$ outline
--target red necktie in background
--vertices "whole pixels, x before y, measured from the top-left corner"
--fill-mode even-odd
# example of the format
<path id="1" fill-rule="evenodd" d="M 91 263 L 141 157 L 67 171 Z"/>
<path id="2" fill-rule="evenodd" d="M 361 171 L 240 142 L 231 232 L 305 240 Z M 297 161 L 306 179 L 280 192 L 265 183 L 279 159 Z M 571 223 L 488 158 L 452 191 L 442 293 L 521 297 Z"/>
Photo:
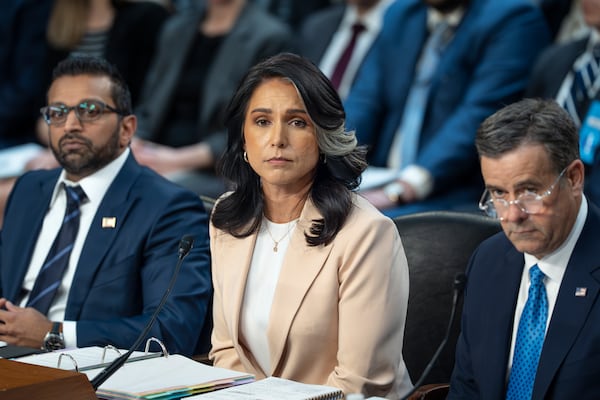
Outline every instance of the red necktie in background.
<path id="1" fill-rule="evenodd" d="M 347 46 L 343 52 L 335 68 L 331 78 L 332 85 L 337 89 L 338 89 L 345 71 L 348 65 L 355 47 L 357 39 L 360 34 L 366 30 L 366 27 L 361 23 L 355 23 L 352 27 L 352 35 L 350 40 Z"/>

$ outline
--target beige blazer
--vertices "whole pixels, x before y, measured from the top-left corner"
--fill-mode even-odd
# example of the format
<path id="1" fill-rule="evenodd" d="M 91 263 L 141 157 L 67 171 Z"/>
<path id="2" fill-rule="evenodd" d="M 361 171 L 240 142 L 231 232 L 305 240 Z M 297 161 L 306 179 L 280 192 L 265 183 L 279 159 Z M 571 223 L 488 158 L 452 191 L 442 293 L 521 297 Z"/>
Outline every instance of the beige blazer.
<path id="1" fill-rule="evenodd" d="M 246 282 L 257 234 L 239 239 L 216 229 L 212 224 L 210 228 L 214 293 L 214 324 L 210 357 L 216 366 L 253 373 L 258 379 L 268 376 L 277 376 L 307 383 L 326 384 L 340 388 L 346 393 L 362 393 L 367 396 L 398 397 L 409 390 L 411 385 L 401 353 L 408 298 L 409 278 L 406 257 L 395 225 L 362 197 L 354 195 L 352 212 L 333 242 L 327 246 L 310 247 L 305 243 L 304 232 L 308 230 L 312 220 L 322 218 L 310 199 L 306 202 L 298 223 L 292 234 L 275 292 L 267 332 L 272 370 L 264 372 L 244 344 L 240 330 L 240 317 Z"/>

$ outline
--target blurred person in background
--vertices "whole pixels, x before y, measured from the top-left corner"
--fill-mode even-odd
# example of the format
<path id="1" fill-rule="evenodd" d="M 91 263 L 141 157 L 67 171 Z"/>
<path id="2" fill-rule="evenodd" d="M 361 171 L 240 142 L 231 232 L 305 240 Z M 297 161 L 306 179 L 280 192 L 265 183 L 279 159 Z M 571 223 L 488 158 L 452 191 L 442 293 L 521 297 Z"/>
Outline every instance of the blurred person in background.
<path id="1" fill-rule="evenodd" d="M 525 96 L 529 97 L 552 98 L 570 113 L 579 131 L 581 160 L 584 162 L 586 175 L 585 186 L 585 192 L 589 199 L 596 204 L 600 204 L 600 126 L 597 121 L 600 116 L 600 0 L 581 0 L 581 7 L 585 21 L 591 30 L 587 36 L 551 46 L 540 55 L 535 64 Z"/>
<path id="2" fill-rule="evenodd" d="M 307 17 L 301 28 L 298 44 L 298 52 L 316 63 L 324 73 L 331 81 L 343 100 L 346 98 L 361 65 L 382 27 L 385 12 L 393 0 L 346 0 L 341 4 L 335 5 L 314 13 Z"/>
<path id="3" fill-rule="evenodd" d="M 478 160 L 474 145 L 477 128 L 484 119 L 505 104 L 522 97 L 535 58 L 550 41 L 547 25 L 538 7 L 528 0 L 404 0 L 393 3 L 386 14 L 382 31 L 366 59 L 345 103 L 349 127 L 356 130 L 359 143 L 369 146 L 370 165 L 386 169 L 387 181 L 375 184 L 364 176 L 361 188 L 366 197 L 390 216 L 430 210 L 449 210 L 474 211 L 483 185 L 477 172 Z"/>
<path id="4" fill-rule="evenodd" d="M 287 26 L 252 3 L 245 0 L 208 0 L 198 2 L 195 11 L 176 14 L 165 25 L 160 37 L 157 54 L 153 61 L 142 95 L 143 100 L 136 110 L 139 122 L 139 140 L 134 141 L 132 148 L 137 160 L 172 180 L 189 188 L 199 194 L 216 198 L 225 191 L 224 182 L 215 175 L 215 164 L 225 148 L 226 136 L 224 115 L 226 107 L 239 81 L 251 66 L 265 58 L 291 47 L 291 33 Z"/>

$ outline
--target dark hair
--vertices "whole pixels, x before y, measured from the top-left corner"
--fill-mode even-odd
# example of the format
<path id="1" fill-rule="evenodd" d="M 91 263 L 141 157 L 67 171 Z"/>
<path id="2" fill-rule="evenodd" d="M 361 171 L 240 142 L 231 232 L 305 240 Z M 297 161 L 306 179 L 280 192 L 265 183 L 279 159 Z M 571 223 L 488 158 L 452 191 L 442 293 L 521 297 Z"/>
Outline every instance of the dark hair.
<path id="1" fill-rule="evenodd" d="M 501 109 L 486 119 L 478 129 L 475 143 L 480 157 L 497 158 L 523 145 L 532 144 L 540 144 L 544 146 L 557 173 L 561 171 L 574 160 L 579 158 L 579 141 L 578 130 L 569 114 L 553 100 L 545 99 L 524 99 Z"/>
<path id="2" fill-rule="evenodd" d="M 109 78 L 112 84 L 111 91 L 111 96 L 117 109 L 124 115 L 129 115 L 133 113 L 131 99 L 131 95 L 126 82 L 116 67 L 103 58 L 87 56 L 77 56 L 75 57 L 68 57 L 57 64 L 53 71 L 52 82 L 63 76 L 91 75 L 94 76 L 105 76 Z"/>
<path id="3" fill-rule="evenodd" d="M 235 188 L 234 192 L 218 203 L 212 215 L 212 223 L 217 227 L 237 237 L 244 237 L 256 232 L 260 225 L 264 207 L 260 178 L 243 159 L 243 125 L 249 101 L 256 88 L 267 79 L 278 78 L 288 80 L 295 86 L 316 128 L 316 138 L 321 155 L 309 196 L 324 218 L 312 221 L 309 233 L 305 232 L 306 242 L 312 246 L 330 243 L 344 224 L 352 206 L 351 191 L 358 187 L 361 173 L 366 167 L 366 148 L 358 146 L 354 132 L 345 132 L 345 112 L 339 96 L 327 78 L 313 63 L 302 57 L 289 53 L 283 53 L 272 57 L 252 67 L 242 80 L 228 107 L 227 114 L 228 142 L 227 148 L 218 165 L 218 169 L 221 175 L 232 182 Z"/>

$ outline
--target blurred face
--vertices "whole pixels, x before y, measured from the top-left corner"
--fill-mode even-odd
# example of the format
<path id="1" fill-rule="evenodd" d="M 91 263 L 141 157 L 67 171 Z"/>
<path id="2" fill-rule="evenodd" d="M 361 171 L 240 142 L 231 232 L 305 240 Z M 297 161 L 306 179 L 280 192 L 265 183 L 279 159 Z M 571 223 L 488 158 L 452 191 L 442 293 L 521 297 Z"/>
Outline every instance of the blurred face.
<path id="1" fill-rule="evenodd" d="M 119 156 L 129 144 L 136 127 L 136 121 L 134 116 L 121 117 L 117 114 L 106 109 L 97 120 L 81 122 L 77 117 L 74 110 L 70 110 L 64 123 L 57 125 L 49 125 L 49 144 L 55 156 L 66 172 L 69 179 L 76 181 L 95 172 Z M 48 105 L 62 105 L 70 107 L 80 104 L 85 100 L 96 100 L 104 103 L 111 107 L 116 108 L 111 96 L 111 83 L 108 77 L 84 75 L 64 76 L 57 79 L 52 83 L 48 93 Z"/>
<path id="2" fill-rule="evenodd" d="M 499 215 L 503 229 L 507 237 L 519 251 L 531 254 L 540 259 L 556 250 L 566 239 L 571 230 L 577 215 L 581 199 L 583 183 L 583 164 L 578 160 L 571 163 L 550 194 L 543 199 L 543 206 L 537 214 L 528 214 L 513 203 L 503 215 Z M 526 191 L 542 194 L 556 181 L 558 174 L 552 166 L 550 158 L 543 145 L 524 145 L 496 159 L 481 157 L 481 170 L 487 188 L 494 198 L 501 198 L 507 201 L 513 200 Z"/>
<path id="3" fill-rule="evenodd" d="M 317 144 L 315 128 L 294 85 L 284 79 L 274 78 L 265 81 L 256 88 L 250 99 L 244 120 L 243 131 L 245 142 L 244 146 L 250 166 L 261 178 L 263 189 L 278 188 L 291 193 L 298 192 L 312 184 L 313 177 L 319 160 L 319 149 Z"/>
<path id="4" fill-rule="evenodd" d="M 595 29 L 600 31 L 600 0 L 581 0 L 581 8 L 583 13 L 584 19 L 586 24 Z"/>

